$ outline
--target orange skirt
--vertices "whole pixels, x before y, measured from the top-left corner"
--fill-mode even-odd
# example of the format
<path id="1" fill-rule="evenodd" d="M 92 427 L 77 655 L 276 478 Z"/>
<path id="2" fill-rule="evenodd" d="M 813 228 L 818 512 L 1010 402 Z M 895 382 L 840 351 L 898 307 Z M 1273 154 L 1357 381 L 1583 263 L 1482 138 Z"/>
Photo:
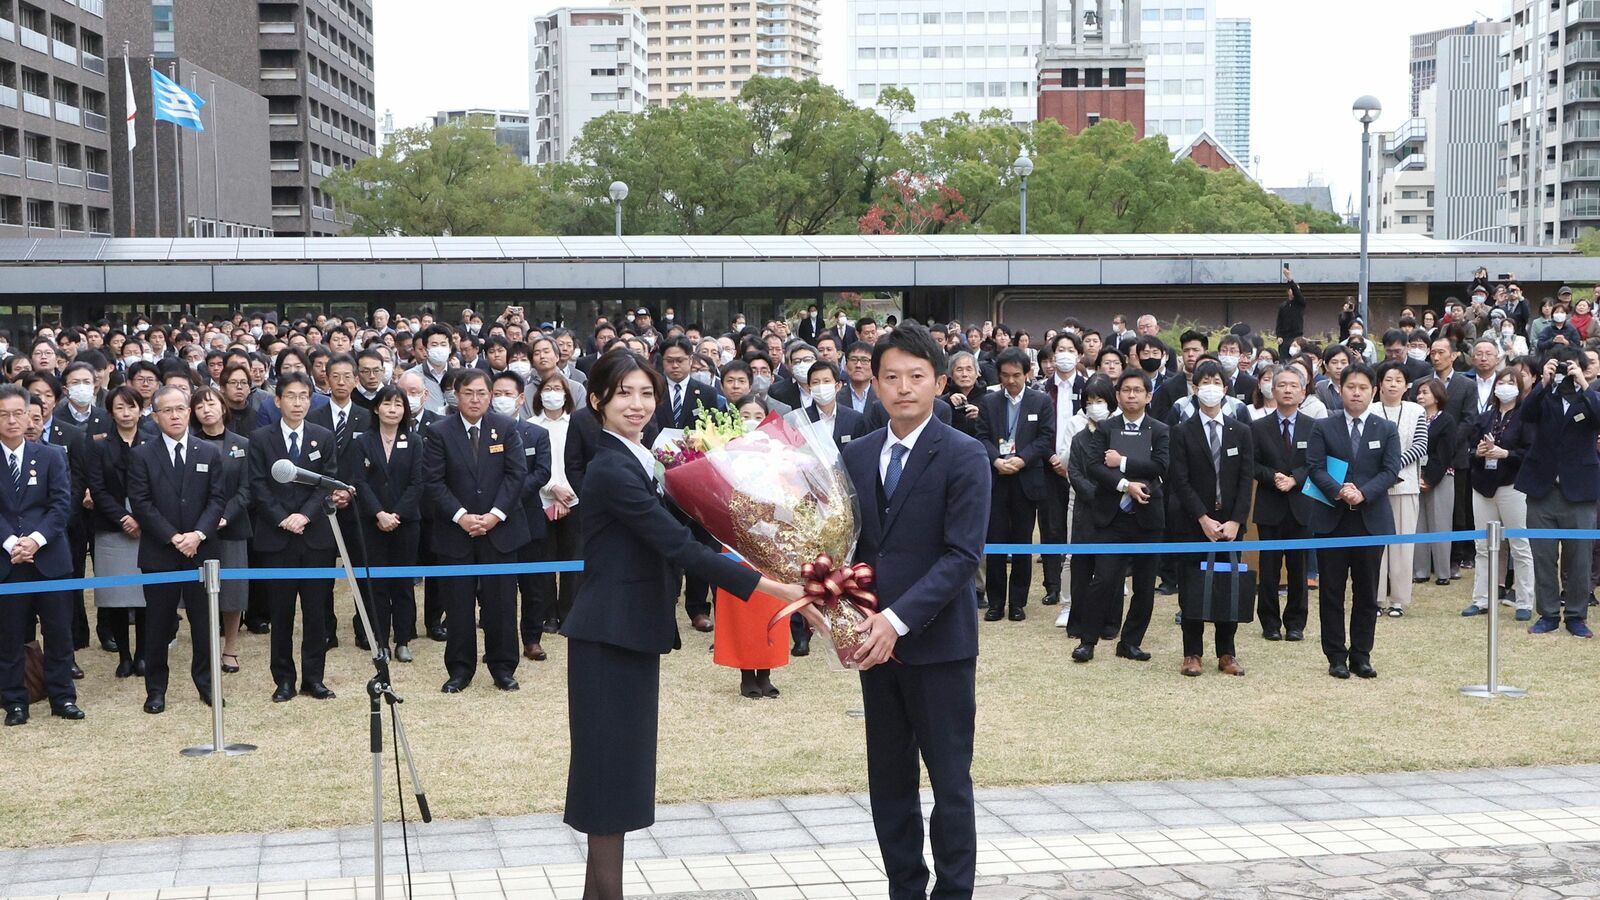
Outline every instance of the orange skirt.
<path id="1" fill-rule="evenodd" d="M 778 599 L 758 591 L 747 601 L 717 589 L 715 599 L 714 662 L 720 666 L 739 669 L 773 669 L 785 666 L 789 661 L 789 624 L 787 620 L 777 623 L 769 630 L 765 626 L 785 605 Z"/>

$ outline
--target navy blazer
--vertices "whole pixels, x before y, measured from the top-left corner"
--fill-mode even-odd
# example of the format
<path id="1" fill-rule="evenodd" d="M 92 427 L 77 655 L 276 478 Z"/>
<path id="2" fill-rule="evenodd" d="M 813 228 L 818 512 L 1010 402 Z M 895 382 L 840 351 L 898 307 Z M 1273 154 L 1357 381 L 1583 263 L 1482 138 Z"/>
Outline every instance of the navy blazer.
<path id="1" fill-rule="evenodd" d="M 138 564 L 142 571 L 175 571 L 198 568 L 202 560 L 219 556 L 218 544 L 215 540 L 225 504 L 223 454 L 213 443 L 198 440 L 189 432 L 184 441 L 184 466 L 180 477 L 167 453 L 165 439 L 148 440 L 132 451 L 128 477 L 128 500 L 137 513 L 141 529 Z M 175 534 L 198 531 L 206 536 L 195 557 L 186 557 L 169 543 Z"/>
<path id="2" fill-rule="evenodd" d="M 677 428 L 686 429 L 695 425 L 697 409 L 701 407 L 714 410 L 723 408 L 725 403 L 715 388 L 701 384 L 690 378 L 685 382 L 683 397 L 678 418 L 673 418 L 671 398 L 672 386 L 669 381 L 660 396 L 654 420 L 658 428 Z"/>
<path id="3" fill-rule="evenodd" d="M 880 610 L 892 609 L 909 631 L 898 640 L 894 653 L 907 665 L 931 664 L 976 658 L 978 651 L 975 580 L 986 536 L 991 506 L 989 461 L 982 444 L 935 418 L 929 421 L 903 465 L 902 476 L 885 512 L 881 512 L 880 459 L 889 431 L 881 428 L 843 448 L 843 461 L 860 501 L 861 529 L 855 559 L 874 566 Z"/>
<path id="4" fill-rule="evenodd" d="M 692 531 L 674 517 L 636 457 L 616 436 L 602 432 L 579 493 L 583 499 L 581 521 L 585 571 L 570 613 L 563 621 L 561 633 L 569 638 L 611 645 L 642 653 L 666 653 L 680 646 L 676 621 L 677 587 L 670 575 L 675 566 L 745 600 L 759 584 L 760 574 L 699 543 Z"/>
<path id="5" fill-rule="evenodd" d="M 464 420 L 457 414 L 436 421 L 426 432 L 422 483 L 435 526 L 431 538 L 431 547 L 436 554 L 461 559 L 471 555 L 473 539 L 452 520 L 459 509 L 471 514 L 486 514 L 498 508 L 507 518 L 488 532 L 486 538 L 500 552 L 508 555 L 529 542 L 529 533 L 520 493 L 528 472 L 522 439 L 514 419 L 488 411 L 478 423 L 481 430 L 475 458 L 469 444 Z"/>
<path id="6" fill-rule="evenodd" d="M 1171 534 L 1185 539 L 1206 540 L 1199 526 L 1199 518 L 1208 516 L 1220 522 L 1235 521 L 1243 534 L 1251 504 L 1255 452 L 1252 432 L 1248 425 L 1226 415 L 1221 416 L 1222 453 L 1220 479 L 1212 461 L 1204 416 L 1197 414 L 1170 429 L 1168 493 L 1172 507 L 1168 523 Z"/>
<path id="7" fill-rule="evenodd" d="M 93 510 L 89 511 L 91 524 L 95 530 L 122 533 L 121 522 L 123 517 L 132 514 L 137 519 L 128 502 L 126 481 L 131 453 L 130 445 L 124 443 L 119 434 L 114 430 L 109 436 L 91 443 L 87 471 L 88 488 L 94 504 Z M 140 429 L 135 436 L 134 448 L 151 439 Z"/>
<path id="8" fill-rule="evenodd" d="M 356 503 L 363 524 L 376 529 L 376 514 L 381 511 L 398 515 L 403 525 L 420 523 L 423 491 L 422 468 L 424 452 L 422 435 L 412 432 L 398 434 L 391 456 L 385 456 L 380 431 L 373 429 L 364 432 L 355 440 L 354 451 L 360 455 L 361 475 L 357 483 Z"/>
<path id="9" fill-rule="evenodd" d="M 1109 526 L 1118 514 L 1124 494 L 1116 488 L 1123 479 L 1144 483 L 1149 487 L 1150 497 L 1147 503 L 1133 505 L 1135 521 L 1148 531 L 1159 533 L 1165 530 L 1165 495 L 1163 483 L 1169 467 L 1170 453 L 1170 429 L 1166 424 L 1156 420 L 1147 407 L 1139 431 L 1151 433 L 1151 455 L 1149 459 L 1127 459 L 1121 470 L 1104 464 L 1105 453 L 1111 446 L 1110 434 L 1124 430 L 1125 421 L 1121 413 L 1111 416 L 1089 433 L 1086 447 L 1089 459 L 1089 475 L 1097 485 L 1093 500 L 1094 521 L 1101 527 Z"/>
<path id="10" fill-rule="evenodd" d="M 371 429 L 374 423 L 372 412 L 355 403 L 353 395 L 347 425 L 342 438 L 336 440 L 336 451 L 339 463 L 337 476 L 340 480 L 353 485 L 360 479 L 363 459 L 359 453 L 352 451 L 350 446 L 357 436 Z M 327 429 L 338 437 L 334 429 L 332 400 L 327 404 L 311 409 L 306 416 L 306 421 Z"/>
<path id="11" fill-rule="evenodd" d="M 553 470 L 553 461 L 549 433 L 543 426 L 531 421 L 517 419 L 517 427 L 521 436 L 527 473 L 521 487 L 521 500 L 530 540 L 542 540 L 547 534 L 547 521 L 540 492 L 549 481 Z"/>
<path id="12" fill-rule="evenodd" d="M 1351 449 L 1347 416 L 1343 413 L 1317 420 L 1307 450 L 1309 477 L 1331 502 L 1332 506 L 1318 502 L 1314 511 L 1313 533 L 1326 534 L 1335 531 L 1347 506 L 1336 497 L 1343 483 L 1353 483 L 1365 498 L 1359 509 L 1367 533 L 1373 535 L 1392 535 L 1396 528 L 1387 493 L 1397 480 L 1400 468 L 1401 444 L 1397 426 L 1380 415 L 1373 414 L 1370 407 L 1363 423 L 1360 447 Z M 1348 468 L 1344 482 L 1334 481 L 1327 469 L 1328 457 L 1346 460 Z"/>
<path id="13" fill-rule="evenodd" d="M 252 535 L 248 470 L 248 439 L 231 431 L 225 430 L 219 439 L 211 439 L 199 432 L 194 432 L 200 440 L 212 442 L 223 454 L 222 469 L 224 474 L 223 485 L 225 503 L 222 517 L 226 524 L 220 526 L 217 538 L 221 540 L 248 540 Z"/>
<path id="14" fill-rule="evenodd" d="M 67 456 L 61 448 L 26 440 L 23 445 L 23 485 L 20 496 L 6 485 L 0 485 L 0 537 L 27 536 L 37 532 L 44 537 L 45 543 L 36 554 L 34 562 L 39 574 L 47 578 L 68 578 L 74 569 L 67 544 L 66 531 L 70 515 L 71 491 Z M 0 580 L 8 579 L 12 568 L 9 554 L 0 552 Z"/>
<path id="15" fill-rule="evenodd" d="M 849 442 L 862 438 L 869 433 L 864 416 L 841 402 L 836 402 L 832 431 L 832 436 L 837 448 L 842 451 Z M 808 421 L 815 423 L 820 422 L 821 414 L 817 405 L 813 403 L 802 410 Z"/>
<path id="16" fill-rule="evenodd" d="M 289 549 L 292 541 L 302 541 L 309 549 L 335 551 L 335 543 L 324 505 L 326 491 L 299 484 L 280 484 L 272 478 L 271 468 L 279 459 L 288 459 L 288 451 L 280 421 L 259 428 L 249 436 L 247 459 L 253 534 L 252 549 L 268 554 Z M 332 431 L 303 421 L 299 467 L 337 478 L 337 459 Z M 295 535 L 279 526 L 292 513 L 304 514 L 309 521 L 301 535 Z"/>
<path id="17" fill-rule="evenodd" d="M 1255 501 L 1254 522 L 1259 525 L 1280 526 L 1295 524 L 1309 527 L 1313 518 L 1315 501 L 1303 493 L 1303 486 L 1310 473 L 1306 459 L 1311 433 L 1317 421 L 1302 412 L 1297 411 L 1291 431 L 1291 450 L 1285 453 L 1279 416 L 1275 409 L 1251 424 L 1255 454 L 1254 476 L 1259 485 Z M 1274 476 L 1281 473 L 1291 476 L 1296 483 L 1287 493 L 1276 489 Z"/>
<path id="18" fill-rule="evenodd" d="M 1595 452 L 1596 435 L 1600 430 L 1600 396 L 1590 389 L 1569 393 L 1551 390 L 1541 381 L 1529 393 L 1520 407 L 1527 451 L 1514 486 L 1531 499 L 1543 498 L 1558 487 L 1563 497 L 1571 503 L 1592 503 L 1600 498 L 1600 459 Z"/>
<path id="19" fill-rule="evenodd" d="M 1008 438 L 1009 398 L 1004 389 L 984 395 L 979 402 L 980 413 L 976 437 L 982 442 L 991 464 L 992 481 L 995 489 L 999 488 L 1003 479 L 1019 478 L 1025 496 L 1032 501 L 1042 501 L 1045 494 L 1044 474 L 1048 460 L 1055 452 L 1055 406 L 1044 392 L 1024 388 L 1021 396 L 1013 455 L 1024 460 L 1024 468 L 1014 475 L 1002 475 L 992 471 L 992 463 L 1001 457 L 998 441 Z"/>

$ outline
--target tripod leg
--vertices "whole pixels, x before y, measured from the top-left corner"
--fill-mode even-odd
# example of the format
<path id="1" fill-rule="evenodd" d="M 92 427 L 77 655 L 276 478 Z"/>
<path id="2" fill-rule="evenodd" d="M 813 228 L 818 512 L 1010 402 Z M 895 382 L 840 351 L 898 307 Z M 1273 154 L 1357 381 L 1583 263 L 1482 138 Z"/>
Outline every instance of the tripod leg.
<path id="1" fill-rule="evenodd" d="M 397 738 L 397 752 L 401 753 L 407 765 L 410 779 L 418 804 L 420 816 L 425 823 L 431 822 L 432 818 L 425 788 L 418 773 L 409 742 L 408 734 L 398 710 L 398 704 L 391 702 L 389 706 L 394 721 Z"/>

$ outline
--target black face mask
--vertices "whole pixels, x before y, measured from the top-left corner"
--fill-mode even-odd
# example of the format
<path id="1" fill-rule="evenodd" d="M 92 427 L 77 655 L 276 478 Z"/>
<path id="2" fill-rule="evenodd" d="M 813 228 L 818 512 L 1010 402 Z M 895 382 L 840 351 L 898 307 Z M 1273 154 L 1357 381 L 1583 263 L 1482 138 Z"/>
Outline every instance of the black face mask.
<path id="1" fill-rule="evenodd" d="M 1149 357 L 1140 359 L 1140 366 L 1146 373 L 1153 373 L 1159 370 L 1162 365 L 1162 359 L 1155 357 Z"/>

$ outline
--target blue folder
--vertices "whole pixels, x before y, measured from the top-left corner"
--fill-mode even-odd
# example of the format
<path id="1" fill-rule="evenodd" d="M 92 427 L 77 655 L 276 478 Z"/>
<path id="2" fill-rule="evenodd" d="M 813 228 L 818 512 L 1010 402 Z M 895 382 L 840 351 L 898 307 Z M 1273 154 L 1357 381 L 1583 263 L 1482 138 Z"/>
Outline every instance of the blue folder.
<path id="1" fill-rule="evenodd" d="M 1326 460 L 1326 467 L 1330 476 L 1338 483 L 1344 483 L 1348 470 L 1348 463 L 1336 457 L 1328 456 Z M 1302 492 L 1313 499 L 1331 507 L 1334 504 L 1315 483 L 1309 476 L 1304 483 Z"/>

